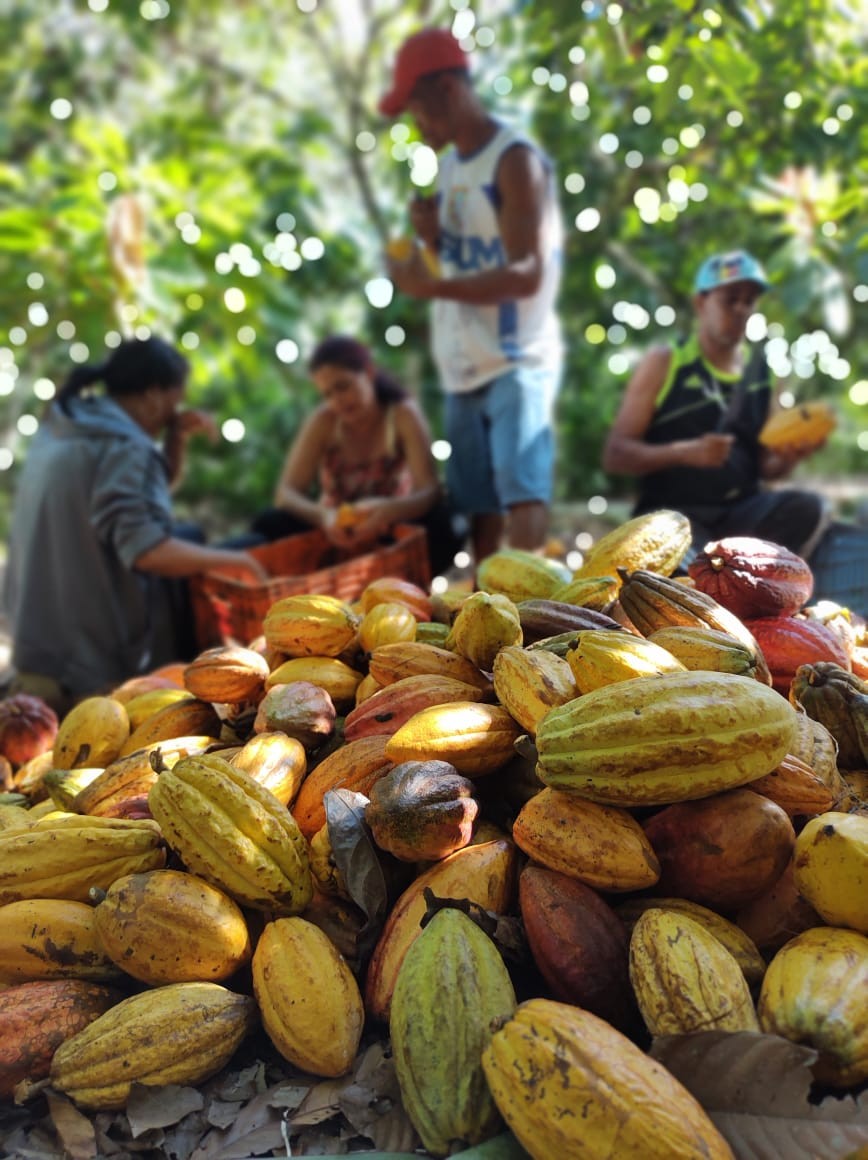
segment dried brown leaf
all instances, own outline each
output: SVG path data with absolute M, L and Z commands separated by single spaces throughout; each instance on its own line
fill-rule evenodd
M 45 1091 L 51 1119 L 60 1141 L 70 1160 L 95 1160 L 98 1154 L 95 1131 L 92 1122 L 75 1107 L 71 1100 L 50 1088 Z
M 203 1094 L 194 1087 L 175 1085 L 155 1088 L 134 1083 L 125 1110 L 130 1126 L 131 1136 L 135 1139 L 152 1129 L 163 1128 L 179 1123 L 188 1114 L 202 1109 L 205 1102 Z
M 818 1102 L 811 1102 L 812 1068 L 817 1052 L 774 1035 L 741 1032 L 731 1033 L 715 1031 L 657 1038 L 649 1050 L 701 1104 L 728 1142 L 738 1160 L 837 1160 L 868 1142 L 868 1093 L 827 1097 Z

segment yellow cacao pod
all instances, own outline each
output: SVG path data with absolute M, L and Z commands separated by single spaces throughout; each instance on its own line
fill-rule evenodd
M 170 767 L 183 757 L 206 752 L 217 743 L 215 737 L 194 735 L 153 742 L 125 756 L 116 758 L 97 776 L 76 792 L 70 807 L 75 812 L 92 816 L 111 816 L 125 801 L 146 795 L 158 777 L 152 759 L 156 764 Z
M 657 909 L 682 915 L 692 919 L 703 927 L 721 943 L 737 961 L 748 984 L 752 986 L 761 982 L 766 968 L 766 962 L 753 940 L 738 926 L 711 909 L 686 899 L 660 896 L 631 899 L 617 906 L 616 912 L 630 934 L 639 917 L 648 909 Z
M 521 807 L 513 825 L 512 839 L 534 861 L 598 889 L 608 891 L 626 891 L 654 886 L 660 876 L 660 864 L 641 826 L 635 818 L 624 809 L 602 805 L 575 795 L 545 787 Z
M 415 640 L 417 621 L 412 609 L 405 604 L 394 601 L 375 604 L 362 617 L 358 631 L 358 642 L 364 652 L 368 653 L 385 644 Z
M 92 907 L 83 902 L 55 899 L 40 898 L 19 900 L 0 907 L 0 983 L 9 985 L 48 979 L 73 978 L 98 982 L 118 981 L 123 976 L 102 945 L 97 931 Z
M 284 914 L 301 913 L 312 897 L 312 884 L 306 843 L 292 815 L 270 792 L 244 772 L 217 756 L 184 758 L 170 770 L 163 771 L 149 793 L 149 806 L 167 841 L 186 867 L 243 905 Z
M 145 691 L 123 702 L 128 715 L 131 731 L 135 730 L 157 712 L 170 705 L 193 698 L 193 694 L 187 690 L 174 687 L 163 687 Z
M 773 957 L 765 974 L 758 1002 L 758 1015 L 762 1030 L 813 1048 L 820 1054 L 812 1070 L 818 1082 L 836 1087 L 848 1087 L 868 1080 L 868 938 L 858 932 L 831 927 L 813 927 L 790 939 Z
M 734 1160 L 732 1151 L 700 1105 L 665 1068 L 601 1018 L 572 1005 L 536 997 L 520 1004 L 514 1016 L 494 1034 L 481 1059 L 489 1087 L 507 1124 L 533 1160 L 550 1160 L 554 1157 L 611 1160 Z
M 215 982 L 175 983 L 138 994 L 117 1004 L 83 1030 L 60 1045 L 51 1062 L 50 1080 L 53 1087 L 69 1096 L 80 1107 L 98 1110 L 125 1108 L 134 1082 L 151 1087 L 164 1087 L 171 1084 L 194 1085 L 219 1072 L 257 1022 L 256 1002 L 252 997 L 231 992 Z
M 471 777 L 489 774 L 502 767 L 514 754 L 514 743 L 521 734 L 521 728 L 503 706 L 465 701 L 457 701 L 428 707 L 416 713 L 388 739 L 385 749 L 387 759 L 395 763 L 432 759 L 448 761 L 463 775 Z
M 492 671 L 494 690 L 500 703 L 529 734 L 534 735 L 539 722 L 552 707 L 565 704 L 579 694 L 569 663 L 561 657 L 543 650 L 531 651 L 516 645 L 502 647 L 495 658 Z
M 574 647 L 567 650 L 566 659 L 574 677 L 578 692 L 584 694 L 611 684 L 640 677 L 653 677 L 665 672 L 685 672 L 685 666 L 664 648 L 644 638 L 630 634 L 599 630 L 586 630 L 579 633 Z
M 28 830 L 0 833 L 0 905 L 22 899 L 54 898 L 88 902 L 90 887 L 106 889 L 118 877 L 125 873 L 161 868 L 166 861 L 160 828 L 154 821 L 84 817 L 71 814 L 48 822 L 44 819 Z
M 789 750 L 796 733 L 796 714 L 787 701 L 768 686 L 749 678 L 730 674 L 687 671 L 635 679 L 598 689 L 548 712 L 537 730 L 538 773 L 542 781 L 553 787 L 573 791 L 599 802 L 626 806 L 657 805 L 699 798 L 755 780 L 774 770 Z
M 630 980 L 644 1021 L 652 1035 L 683 1034 L 699 1030 L 758 1031 L 759 1027 L 748 985 L 739 963 L 714 934 L 694 919 L 676 911 L 650 908 L 640 915 L 631 933 L 629 959 Z
M 678 659 L 687 670 L 725 672 L 757 678 L 757 665 L 755 653 L 736 637 L 720 630 L 694 625 L 673 625 L 653 631 L 647 639 L 665 649 Z
M 613 575 L 583 577 L 579 575 L 551 593 L 550 600 L 600 611 L 606 610 L 617 598 L 621 582 Z
M 122 876 L 113 882 L 93 910 L 96 931 L 106 954 L 131 977 L 152 986 L 183 982 L 217 982 L 226 979 L 250 959 L 251 947 L 246 921 L 238 905 L 225 894 L 193 874 L 171 869 Z
M 834 412 L 828 404 L 822 401 L 812 401 L 799 404 L 790 408 L 777 410 L 768 418 L 759 434 L 760 443 L 771 449 L 804 445 L 811 445 L 821 442 L 834 430 L 837 420 Z
M 669 576 L 682 560 L 691 542 L 691 530 L 689 518 L 674 510 L 662 509 L 637 516 L 602 536 L 587 553 L 582 565 L 574 574 L 575 580 L 604 576 L 617 577 L 619 567 L 629 570 L 644 569 Z
M 266 681 L 266 689 L 298 681 L 306 681 L 317 685 L 328 693 L 340 713 L 353 706 L 357 690 L 365 675 L 338 658 L 312 656 L 289 658 L 272 670 Z
M 458 701 L 480 701 L 485 694 L 476 687 L 444 676 L 431 674 L 418 674 L 397 681 L 379 690 L 346 716 L 344 724 L 344 738 L 348 741 L 377 734 L 392 734 L 416 713 L 431 706 Z
M 288 806 L 295 800 L 305 776 L 307 768 L 307 754 L 301 742 L 281 731 L 277 730 L 253 735 L 229 760 L 232 765 L 248 775 L 273 794 L 282 805 Z
M 120 749 L 117 756 L 123 758 L 153 744 L 193 736 L 207 736 L 218 738 L 221 728 L 220 719 L 212 703 L 189 697 L 173 704 L 167 705 L 150 716 L 131 733 Z
M 518 607 L 507 597 L 497 593 L 491 594 L 479 591 L 470 595 L 454 618 L 447 640 L 447 648 L 454 650 L 480 669 L 490 673 L 496 655 L 501 648 L 508 645 L 522 645 L 523 634 Z
M 337 657 L 355 641 L 359 624 L 359 617 L 347 603 L 335 597 L 321 594 L 286 596 L 270 606 L 263 621 L 263 634 L 268 645 L 290 657 L 307 656 Z
M 830 926 L 850 928 L 868 936 L 868 814 L 829 811 L 812 818 L 797 836 L 794 853 L 794 876 L 798 891 Z
M 262 695 L 269 672 L 268 663 L 262 654 L 252 649 L 235 645 L 224 645 L 200 652 L 183 670 L 184 687 L 198 699 L 208 702 L 233 704 L 259 700 Z
M 470 1147 L 489 1138 L 497 1132 L 502 1122 L 482 1071 L 481 1054 L 490 1041 L 494 1024 L 511 1016 L 517 1004 L 510 976 L 494 943 L 468 916 L 451 907 L 437 912 L 407 952 L 398 973 L 391 1006 L 389 1028 L 402 1103 L 429 1153 L 447 1157 L 457 1144 Z
M 491 692 L 491 681 L 475 664 L 450 649 L 419 641 L 381 645 L 372 652 L 369 662 L 369 675 L 384 686 L 409 676 L 424 674 L 445 676 L 474 686 L 485 692 Z
M 350 968 L 326 934 L 311 922 L 299 917 L 278 919 L 266 925 L 258 941 L 252 962 L 253 985 L 264 1028 L 278 1052 L 296 1067 L 318 1076 L 337 1077 L 349 1071 L 355 1058 L 364 1024 L 364 1010 L 360 991 Z
M 504 595 L 512 602 L 535 598 L 550 598 L 555 590 L 563 586 L 572 579 L 571 570 L 563 563 L 525 550 L 506 548 L 493 553 L 479 562 L 476 575 L 477 588 L 484 592 Z
M 54 768 L 66 770 L 84 766 L 89 767 L 106 766 L 119 755 L 130 734 L 130 721 L 125 706 L 110 696 L 94 696 L 82 700 L 67 713 L 60 723 L 54 742 L 52 764 Z

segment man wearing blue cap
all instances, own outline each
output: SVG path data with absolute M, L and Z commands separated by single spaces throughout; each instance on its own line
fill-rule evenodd
M 734 535 L 753 536 L 782 545 L 807 558 L 829 521 L 822 497 L 806 490 L 764 490 L 763 482 L 782 478 L 821 445 L 816 443 L 772 451 L 759 443 L 759 434 L 771 411 L 774 392 L 771 374 L 761 349 L 745 344 L 746 325 L 768 283 L 760 262 L 743 250 L 711 255 L 700 267 L 695 278 L 693 304 L 697 324 L 692 334 L 678 345 L 654 347 L 638 362 L 603 450 L 603 469 L 639 477 L 639 492 L 634 515 L 664 508 L 679 509 L 692 520 L 694 553 L 711 541 Z

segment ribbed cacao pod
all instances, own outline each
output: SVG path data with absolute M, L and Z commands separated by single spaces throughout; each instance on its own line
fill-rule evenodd
M 541 722 L 536 735 L 539 777 L 551 787 L 574 791 L 601 803 L 627 806 L 656 805 L 698 798 L 749 782 L 775 769 L 791 747 L 796 731 L 796 714 L 790 705 L 770 688 L 750 678 L 723 673 L 683 672 L 632 680 L 604 687 L 551 710 Z
M 196 982 L 167 985 L 132 996 L 118 1004 L 60 1045 L 51 1062 L 50 1079 L 53 1086 L 70 1097 L 79 1107 L 98 1110 L 124 1108 L 134 1083 L 161 1088 L 171 1084 L 196 1085 L 221 1070 L 247 1034 L 255 1027 L 258 1017 L 254 998 L 234 993 L 215 983 Z
M 689 565 L 688 573 L 698 589 L 709 595 L 744 621 L 756 618 L 792 615 L 808 603 L 813 591 L 813 573 L 804 559 L 783 546 L 753 537 L 730 537 L 706 544 Z
M 322 656 L 339 657 L 356 639 L 360 619 L 348 604 L 334 596 L 309 594 L 283 597 L 270 606 L 263 621 L 263 634 L 268 645 L 290 657 L 305 656 Z
M 534 1160 L 581 1156 L 585 1160 L 612 1160 L 613 1156 L 651 1160 L 733 1160 L 733 1153 L 700 1105 L 666 1069 L 608 1023 L 589 1012 L 557 1001 L 535 998 L 520 1004 L 514 1016 L 494 1036 L 482 1056 L 483 1068 L 493 1097 L 512 1132 Z
M 292 815 L 272 794 L 244 772 L 217 756 L 183 758 L 170 770 L 163 771 L 149 793 L 150 808 L 168 843 L 189 869 L 243 905 L 280 914 L 299 914 L 311 899 L 312 885 L 306 843 Z
M 737 961 L 748 984 L 752 986 L 761 982 L 766 968 L 766 963 L 757 946 L 744 930 L 715 911 L 686 899 L 666 896 L 633 898 L 618 905 L 615 912 L 630 934 L 640 916 L 648 910 L 655 909 L 688 917 L 701 926 L 718 940 Z
M 0 832 L 0 905 L 22 899 L 65 899 L 81 902 L 88 901 L 91 886 L 106 889 L 121 874 L 160 868 L 165 864 L 165 851 L 159 826 L 154 821 L 82 817 L 72 814 L 52 823 L 52 828 L 40 828 L 41 823 L 24 831 Z
M 267 789 L 285 806 L 289 806 L 294 802 L 307 771 L 307 755 L 301 741 L 278 730 L 254 734 L 229 760 L 232 765 L 246 773 Z
M 491 693 L 491 679 L 474 664 L 463 656 L 448 649 L 419 641 L 413 641 L 383 645 L 374 650 L 369 659 L 369 673 L 382 687 L 407 677 L 419 674 L 441 675 L 472 685 L 486 693 Z
M 300 680 L 309 681 L 325 690 L 331 698 L 338 712 L 344 712 L 354 704 L 356 692 L 365 675 L 337 657 L 295 657 L 285 660 L 270 672 L 266 680 L 266 689 Z
M 364 1008 L 358 986 L 350 968 L 326 934 L 312 923 L 300 916 L 268 922 L 258 940 L 252 963 L 253 986 L 265 1030 L 278 1052 L 293 1065 L 310 1074 L 336 1078 L 350 1070 L 356 1055 L 364 1023 Z
M 785 944 L 775 955 L 768 967 L 758 1000 L 758 1014 L 762 1030 L 816 1049 L 819 1056 L 812 1069 L 816 1081 L 837 1088 L 846 1088 L 868 1080 L 868 937 L 853 931 L 820 926 L 803 932 Z
M 491 554 L 480 561 L 477 567 L 476 579 L 477 589 L 488 593 L 504 595 L 513 603 L 532 598 L 550 598 L 556 589 L 563 586 L 572 579 L 572 571 L 565 564 L 521 549 L 505 548 Z
M 779 408 L 767 420 L 759 434 L 759 443 L 770 448 L 777 448 L 819 444 L 834 430 L 837 420 L 834 412 L 828 404 L 820 399 L 801 403 L 789 408 Z
M 365 819 L 378 846 L 404 862 L 436 861 L 468 845 L 472 837 L 474 823 L 480 808 L 474 796 L 474 783 L 458 774 L 454 767 L 446 761 L 406 761 L 398 765 L 371 787 L 370 799 L 365 809 Z
M 416 713 L 431 706 L 457 701 L 481 701 L 486 694 L 477 687 L 452 678 L 434 674 L 420 674 L 400 679 L 380 690 L 347 714 L 344 722 L 343 735 L 347 742 L 366 736 L 393 734 Z
M 711 628 L 732 635 L 748 648 L 757 665 L 757 676 L 762 681 L 771 685 L 771 674 L 760 646 L 744 622 L 712 597 L 675 579 L 642 569 L 623 574 L 619 603 L 637 630 L 646 637 L 660 629 L 679 625 Z
M 280 731 L 298 740 L 307 751 L 316 749 L 331 737 L 334 731 L 337 714 L 335 706 L 329 694 L 320 686 L 308 681 L 301 680 L 273 686 L 263 697 L 259 703 L 253 725 L 253 732 L 258 733 Z
M 688 1033 L 701 1030 L 760 1031 L 748 984 L 740 965 L 714 934 L 687 915 L 673 911 L 651 908 L 640 915 L 631 933 L 629 953 L 629 973 L 639 1007 L 648 1030 L 654 1036 Z
M 731 634 L 702 626 L 674 625 L 651 633 L 648 640 L 666 649 L 681 662 L 686 669 L 693 671 L 725 672 L 758 679 L 756 653 Z
M 489 1044 L 494 1026 L 514 1013 L 516 1001 L 510 977 L 495 944 L 468 916 L 451 907 L 439 910 L 407 952 L 399 970 L 391 1006 L 389 1026 L 396 1071 L 403 1105 L 427 1150 L 435 1156 L 447 1156 L 458 1146 L 472 1146 L 492 1137 L 503 1124 L 482 1070 L 481 1053 Z
M 543 650 L 532 651 L 519 646 L 506 646 L 500 650 L 494 660 L 492 673 L 495 693 L 501 704 L 528 733 L 535 734 L 538 723 L 552 707 L 564 704 L 578 695 L 575 678 L 569 665 L 565 659 Z
M 617 598 L 620 582 L 615 576 L 605 575 L 597 577 L 581 577 L 575 578 L 553 592 L 550 597 L 553 601 L 570 604 L 605 613 Z
M 269 672 L 268 664 L 261 654 L 252 649 L 234 645 L 225 645 L 202 651 L 184 670 L 184 687 L 202 701 L 221 703 L 238 703 L 259 700 L 263 693 Z
M 399 970 L 409 948 L 421 933 L 420 923 L 427 910 L 425 890 L 430 889 L 437 898 L 460 898 L 497 914 L 507 913 L 515 900 L 518 854 L 514 843 L 504 838 L 481 842 L 477 834 L 477 842 L 457 851 L 420 874 L 402 893 L 390 911 L 368 966 L 364 991 L 365 1008 L 369 1019 L 383 1022 L 389 1020 L 393 993 Z
M 415 613 L 408 605 L 397 601 L 376 603 L 363 615 L 358 628 L 358 645 L 365 654 L 385 644 L 415 640 L 417 624 Z
M 507 596 L 478 591 L 471 594 L 461 607 L 452 624 L 446 643 L 446 647 L 464 657 L 481 670 L 490 672 L 499 649 L 508 645 L 521 645 L 523 641 L 522 629 L 517 607 Z
M 131 733 L 118 752 L 117 757 L 125 757 L 153 744 L 193 736 L 210 736 L 217 739 L 221 729 L 221 722 L 213 704 L 191 697 L 166 706 L 149 717 Z
M 417 621 L 425 622 L 430 620 L 432 615 L 432 605 L 430 596 L 424 589 L 412 582 L 398 577 L 389 576 L 372 579 L 364 588 L 359 599 L 359 604 L 363 613 L 367 613 L 378 604 L 399 602 L 404 604 L 412 610 Z
M 346 742 L 326 756 L 312 768 L 303 781 L 292 807 L 292 814 L 305 838 L 309 841 L 326 822 L 324 798 L 329 790 L 349 789 L 368 797 L 375 782 L 394 768 L 394 763 L 385 755 L 389 736 L 376 735 Z
M 836 795 L 827 781 L 815 773 L 808 764 L 791 754 L 787 754 L 777 768 L 770 773 L 749 784 L 748 789 L 765 797 L 781 807 L 790 818 L 801 817 L 812 817 L 834 808 L 846 794 L 844 783 L 840 782 L 840 794 Z
M 663 647 L 645 638 L 626 633 L 615 633 L 597 630 L 587 630 L 578 634 L 575 646 L 567 651 L 566 658 L 575 680 L 578 692 L 582 694 L 623 681 L 643 677 L 657 676 L 665 672 L 684 672 L 687 668 Z
M 95 816 L 116 816 L 124 803 L 147 794 L 157 778 L 157 767 L 171 768 L 181 757 L 202 754 L 218 743 L 213 736 L 187 736 L 152 743 L 112 762 L 96 777 L 76 792 L 70 807 L 73 812 Z
M 819 661 L 800 665 L 795 671 L 791 684 L 789 696 L 792 703 L 801 707 L 811 719 L 820 723 L 832 735 L 838 747 L 837 762 L 840 769 L 859 769 L 868 765 L 868 683 L 857 677 L 835 662 Z
M 517 606 L 521 624 L 524 644 L 528 646 L 560 634 L 578 632 L 590 629 L 624 632 L 624 627 L 606 613 L 551 599 L 536 598 L 520 602 Z

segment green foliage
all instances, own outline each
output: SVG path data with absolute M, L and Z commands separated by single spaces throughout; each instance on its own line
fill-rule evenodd
M 49 22 L 26 0 L 0 0 L 6 54 L 0 66 L 0 263 L 0 457 L 10 486 L 42 403 L 33 388 L 41 379 L 62 380 L 72 358 L 98 360 L 115 337 L 145 327 L 172 337 L 189 352 L 194 368 L 191 399 L 223 420 L 242 419 L 247 437 L 193 453 L 179 503 L 206 514 L 217 527 L 238 526 L 269 498 L 287 445 L 314 397 L 303 367 L 314 342 L 330 331 L 357 332 L 417 392 L 438 434 L 441 400 L 427 349 L 427 307 L 399 296 L 384 306 L 371 306 L 365 286 L 382 275 L 381 248 L 386 237 L 405 231 L 414 134 L 383 123 L 375 111 L 396 46 L 417 24 L 464 20 L 478 38 L 475 78 L 491 108 L 526 123 L 555 161 L 568 231 L 562 303 L 569 358 L 559 409 L 559 499 L 629 488 L 629 481 L 606 479 L 599 466 L 601 445 L 629 373 L 642 351 L 688 325 L 691 276 L 705 254 L 734 244 L 748 247 L 765 261 L 775 287 L 763 303 L 786 386 L 797 396 L 834 399 L 843 421 L 824 459 L 828 471 L 864 470 L 864 420 L 847 394 L 866 364 L 868 67 L 862 23 L 843 2 L 646 0 L 622 6 L 561 0 L 538 4 L 481 0 L 468 6 L 376 0 L 319 4 L 312 13 L 278 0 L 147 0 L 140 4 L 67 0 Z M 144 277 L 111 257 L 110 222 L 123 209 L 142 212 Z

